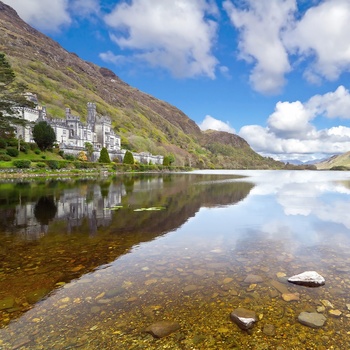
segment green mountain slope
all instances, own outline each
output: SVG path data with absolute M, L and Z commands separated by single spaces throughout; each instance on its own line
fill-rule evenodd
M 148 151 L 154 154 L 175 154 L 175 165 L 191 165 L 195 167 L 236 168 L 281 168 L 281 163 L 261 157 L 252 150 L 246 142 L 236 135 L 220 132 L 201 132 L 196 123 L 175 107 L 140 91 L 130 86 L 118 78 L 112 71 L 81 59 L 75 54 L 67 51 L 54 41 L 22 21 L 14 10 L 0 1 L 0 51 L 4 52 L 19 80 L 27 84 L 31 92 L 36 93 L 41 104 L 46 106 L 49 115 L 56 117 L 64 117 L 66 107 L 71 108 L 73 114 L 80 115 L 84 119 L 87 113 L 86 106 L 87 102 L 96 102 L 98 114 L 111 116 L 115 130 L 121 137 L 123 148 L 139 152 Z

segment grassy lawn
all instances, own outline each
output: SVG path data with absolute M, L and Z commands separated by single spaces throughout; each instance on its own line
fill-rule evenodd
M 41 152 L 38 154 L 31 150 L 28 150 L 27 153 L 21 152 L 18 153 L 20 154 L 16 157 L 12 157 L 12 161 L 0 161 L 0 169 L 7 169 L 14 168 L 13 161 L 16 160 L 29 160 L 33 162 L 38 162 L 48 160 L 63 160 L 63 159 L 57 152 L 53 151 L 54 152 L 45 151 Z

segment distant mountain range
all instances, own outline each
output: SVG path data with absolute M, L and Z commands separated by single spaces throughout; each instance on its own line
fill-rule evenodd
M 138 90 L 125 83 L 112 71 L 81 59 L 74 53 L 68 52 L 56 42 L 24 22 L 11 7 L 0 2 L 0 51 L 4 52 L 19 80 L 27 84 L 30 92 L 37 94 L 40 104 L 45 105 L 49 115 L 60 118 L 64 117 L 66 107 L 71 108 L 72 113 L 80 116 L 83 121 L 87 114 L 87 102 L 96 102 L 98 114 L 111 116 L 114 129 L 120 136 L 123 148 L 139 152 L 148 151 L 154 154 L 175 155 L 175 165 L 189 165 L 201 168 L 255 168 L 265 169 L 282 168 L 285 164 L 261 156 L 252 150 L 247 142 L 239 136 L 225 132 L 211 131 L 202 132 L 197 124 L 176 107 Z

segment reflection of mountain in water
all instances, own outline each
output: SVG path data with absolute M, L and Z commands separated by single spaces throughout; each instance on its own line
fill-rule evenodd
M 54 288 L 57 282 L 67 282 L 111 261 L 128 252 L 134 245 L 151 240 L 182 225 L 203 206 L 218 206 L 237 203 L 248 195 L 253 185 L 245 182 L 217 182 L 218 178 L 209 178 L 203 183 L 204 176 L 183 174 L 151 175 L 126 175 L 107 181 L 73 181 L 42 183 L 33 183 L 28 185 L 0 184 L 0 258 L 3 262 L 3 274 L 0 280 L 0 298 L 13 297 L 18 311 L 11 313 L 9 317 L 15 317 L 25 310 L 20 306 L 33 302 L 30 295 L 45 295 Z M 151 207 L 162 206 L 166 210 L 134 212 L 134 209 Z M 111 210 L 114 206 L 123 206 L 118 210 Z

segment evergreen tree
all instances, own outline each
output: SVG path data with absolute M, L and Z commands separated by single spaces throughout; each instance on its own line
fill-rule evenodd
M 14 125 L 20 125 L 25 126 L 29 123 L 14 111 L 14 107 L 29 107 L 33 108 L 34 106 L 33 102 L 27 100 L 24 95 L 27 88 L 25 84 L 17 82 L 15 74 L 12 69 L 4 54 L 0 52 L 0 137 L 5 138 L 9 138 L 13 136 L 14 132 Z
M 135 163 L 134 158 L 132 152 L 128 151 L 127 150 L 124 156 L 123 163 L 124 164 L 129 164 L 133 165 Z
M 169 157 L 168 156 L 164 156 L 163 161 L 163 166 L 169 166 L 170 164 Z
M 111 162 L 110 159 L 107 149 L 104 147 L 103 147 L 100 152 L 99 162 L 104 163 L 109 163 Z
M 56 140 L 56 135 L 52 127 L 45 121 L 39 121 L 34 127 L 32 132 L 34 141 L 35 141 L 38 146 L 42 151 L 52 147 Z

